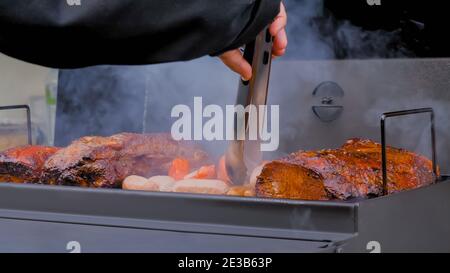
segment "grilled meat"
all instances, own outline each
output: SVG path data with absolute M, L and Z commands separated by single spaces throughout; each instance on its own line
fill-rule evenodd
M 382 195 L 381 145 L 369 140 L 354 139 L 349 141 L 339 149 L 315 151 L 299 151 L 279 160 L 267 164 L 258 178 L 256 186 L 256 192 L 258 196 L 310 200 L 318 200 L 331 199 L 346 200 L 354 198 L 364 198 Z M 415 188 L 433 183 L 436 178 L 433 172 L 432 162 L 423 156 L 405 150 L 388 147 L 387 155 L 388 191 L 392 193 Z
M 10 149 L 0 153 L 0 181 L 3 182 L 26 183 L 37 183 L 40 179 L 45 161 L 51 156 L 59 150 L 60 148 L 40 146 L 23 146 Z
M 121 187 L 122 182 L 127 176 L 138 175 L 147 177 L 167 173 L 171 161 L 176 157 L 187 158 L 192 166 L 197 167 L 209 162 L 207 154 L 203 151 L 185 142 L 174 141 L 169 134 L 139 134 L 123 133 L 108 137 L 84 137 L 75 141 L 67 147 L 59 151 L 46 162 L 43 175 L 41 180 L 45 183 L 60 185 L 70 185 L 88 187 L 97 187 L 112 188 Z
M 298 164 L 281 161 L 275 161 L 266 164 L 257 180 L 255 190 L 258 197 L 284 198 L 291 199 L 318 200 L 327 200 L 328 198 L 326 190 L 323 182 L 323 178 L 317 173 L 310 169 L 304 167 Z

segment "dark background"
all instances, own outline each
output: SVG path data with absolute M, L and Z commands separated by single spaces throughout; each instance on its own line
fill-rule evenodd
M 387 54 L 375 54 L 369 51 L 356 48 L 353 51 L 358 51 L 356 55 L 342 49 L 343 45 L 336 36 L 336 30 L 341 23 L 348 21 L 353 25 L 368 31 L 382 30 L 395 34 L 396 38 L 389 45 L 392 49 L 401 48 L 408 50 L 407 57 L 450 57 L 450 39 L 446 38 L 450 24 L 447 18 L 448 14 L 448 5 L 443 1 L 396 0 L 381 0 L 381 5 L 369 5 L 366 0 L 347 0 L 343 1 L 331 0 L 323 0 L 323 13 L 308 22 L 316 25 L 322 36 L 333 38 L 328 40 L 330 46 L 334 48 L 336 59 L 361 58 L 369 58 L 378 57 L 387 58 L 400 57 Z M 312 0 L 287 0 L 285 3 L 288 11 L 293 8 L 303 5 Z M 290 51 L 287 55 L 292 58 L 310 59 L 309 56 Z M 290 20 L 297 15 L 290 13 Z

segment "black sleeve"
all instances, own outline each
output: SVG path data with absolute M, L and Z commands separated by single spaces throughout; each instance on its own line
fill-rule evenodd
M 271 21 L 279 11 L 280 0 L 19 0 L 0 0 L 0 51 L 15 58 L 41 65 L 59 68 L 71 68 L 102 64 L 146 64 L 194 59 L 205 55 L 215 55 L 228 49 L 236 48 L 253 39 L 261 29 Z

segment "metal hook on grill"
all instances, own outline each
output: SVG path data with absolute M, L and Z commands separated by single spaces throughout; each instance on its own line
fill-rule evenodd
M 389 112 L 382 114 L 380 123 L 381 127 L 382 163 L 383 190 L 383 195 L 388 195 L 387 166 L 386 141 L 386 121 L 388 118 L 404 116 L 421 114 L 428 113 L 430 114 L 431 141 L 432 157 L 432 166 L 433 170 L 436 180 L 439 180 L 439 176 L 437 166 L 436 144 L 435 123 L 435 116 L 433 108 L 421 108 L 419 109 L 414 109 L 401 111 Z
M 26 110 L 27 120 L 27 125 L 28 143 L 30 145 L 32 145 L 32 133 L 31 118 L 31 114 L 30 107 L 27 105 L 11 105 L 9 106 L 0 106 L 0 111 L 11 110 L 21 109 L 25 109 Z

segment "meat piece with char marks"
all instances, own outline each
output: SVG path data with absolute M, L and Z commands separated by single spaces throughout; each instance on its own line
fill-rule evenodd
M 210 162 L 207 153 L 195 146 L 187 142 L 173 140 L 169 134 L 144 134 L 122 133 L 108 137 L 84 137 L 77 140 L 67 147 L 59 151 L 46 162 L 42 179 L 46 183 L 56 185 L 69 185 L 87 187 L 119 188 L 126 177 L 133 175 L 148 177 L 156 175 L 166 174 L 173 159 L 179 157 L 187 159 L 192 167 L 199 167 Z
M 33 146 L 29 145 L 9 149 L 1 153 L 0 154 L 0 182 L 29 183 L 39 183 L 43 168 L 46 161 L 49 158 L 59 150 L 59 148 L 42 146 Z
M 383 191 L 381 145 L 375 142 L 368 140 L 353 139 L 348 141 L 339 149 L 333 149 L 317 151 L 299 151 L 279 160 L 267 164 L 258 178 L 256 186 L 256 195 L 263 197 L 271 197 L 310 200 L 322 200 L 326 199 L 343 200 L 380 196 Z M 425 157 L 402 149 L 387 147 L 387 158 L 388 192 L 392 193 L 424 186 L 432 183 L 436 180 L 431 161 Z

